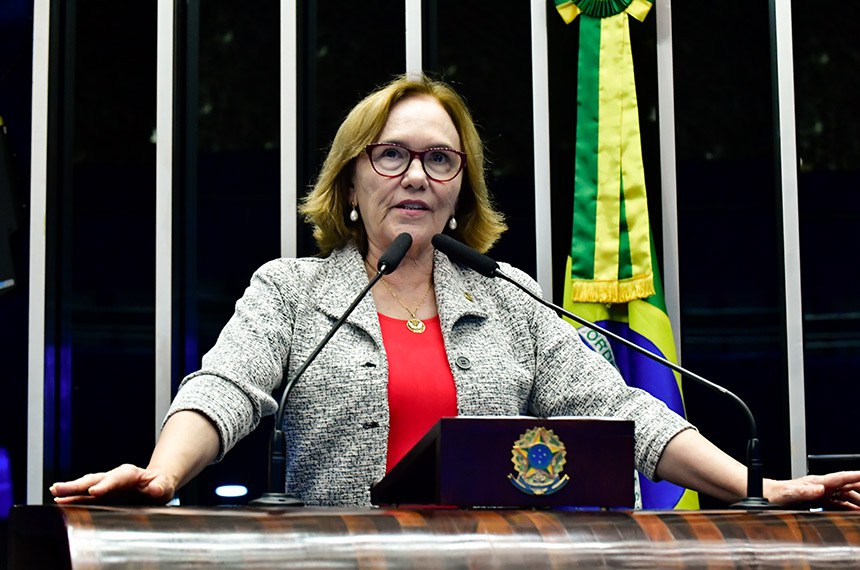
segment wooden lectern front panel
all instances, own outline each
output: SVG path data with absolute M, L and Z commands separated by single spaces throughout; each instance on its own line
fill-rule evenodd
M 16 507 L 12 513 L 12 568 L 198 568 L 217 564 L 223 568 L 392 568 L 704 568 L 855 568 L 860 566 L 860 513 L 693 511 L 684 512 L 602 511 L 403 509 L 348 510 L 308 508 L 291 509 L 207 508 Z M 51 560 L 44 550 L 49 546 L 67 550 Z

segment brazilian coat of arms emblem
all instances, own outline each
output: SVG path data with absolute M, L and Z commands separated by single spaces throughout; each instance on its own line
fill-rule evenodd
M 550 495 L 562 489 L 569 481 L 568 475 L 562 476 L 563 467 L 566 462 L 566 449 L 564 444 L 551 430 L 541 427 L 535 427 L 525 432 L 515 443 L 512 449 L 512 459 L 517 475 L 509 474 L 508 478 L 516 488 L 525 493 L 532 495 Z

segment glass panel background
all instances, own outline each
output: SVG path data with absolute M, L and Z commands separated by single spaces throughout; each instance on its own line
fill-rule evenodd
M 11 485 L 12 500 L 17 504 L 25 498 L 26 476 L 25 472 L 27 419 L 22 410 L 26 408 L 27 382 L 29 263 L 29 164 L 31 137 L 30 109 L 32 93 L 32 8 L 26 0 L 8 0 L 0 11 L 0 53 L 5 54 L 0 65 L 0 112 L 4 125 L 0 130 L 0 152 L 5 153 L 0 159 L 9 171 L 0 170 L 0 208 L 11 208 L 0 213 L 0 270 L 8 280 L 12 270 L 17 285 L 0 292 L 0 358 L 3 364 L 0 385 L 4 396 L 0 402 L 0 446 L 8 455 L 7 483 Z M 7 513 L 0 507 L 0 535 L 6 536 L 8 525 Z M 7 540 L 0 543 L 0 560 L 6 560 Z
M 48 341 L 49 359 L 53 353 L 57 431 L 56 478 L 103 470 L 124 462 L 147 463 L 154 439 L 153 405 L 154 349 L 154 269 L 155 73 L 156 28 L 155 5 L 119 4 L 95 0 L 65 4 L 65 48 L 54 52 L 63 59 L 62 127 L 55 182 L 48 189 L 60 214 L 48 230 L 50 259 L 54 258 L 54 311 L 48 317 L 53 320 L 56 344 Z
M 839 403 L 855 392 L 860 368 L 860 298 L 853 275 L 857 249 L 860 244 L 857 227 L 860 216 L 860 141 L 860 119 L 856 111 L 857 94 L 860 90 L 860 56 L 854 40 L 856 26 L 852 19 L 839 16 L 845 5 L 830 0 L 812 3 L 792 2 L 799 184 L 799 194 L 804 340 L 804 363 L 808 449 L 810 454 L 860 454 L 855 417 L 839 408 Z M 859 468 L 856 461 L 850 468 Z
M 758 422 L 766 473 L 771 476 L 789 475 L 787 397 L 785 359 L 781 212 L 774 145 L 773 100 L 771 81 L 770 38 L 767 4 L 718 4 L 673 2 L 673 34 L 676 117 L 682 341 L 683 365 L 737 393 L 751 408 Z M 686 383 L 685 396 L 689 416 L 705 435 L 737 458 L 743 458 L 749 430 L 741 412 L 717 393 Z
M 223 1 L 193 2 L 186 3 L 184 46 L 185 57 L 184 116 L 180 115 L 175 129 L 184 133 L 179 172 L 184 174 L 175 181 L 174 270 L 178 278 L 175 301 L 178 321 L 174 331 L 175 356 L 182 371 L 173 379 L 177 382 L 186 374 L 199 369 L 201 356 L 212 347 L 254 272 L 264 262 L 279 257 L 280 169 L 279 2 L 273 0 L 246 5 Z M 213 492 L 221 484 L 246 484 L 252 498 L 266 489 L 268 429 L 258 429 L 236 446 L 221 462 L 208 468 L 180 494 L 183 504 L 211 504 L 220 502 Z
M 509 227 L 491 253 L 497 259 L 509 262 L 534 276 L 536 272 L 535 250 L 534 175 L 530 19 L 529 4 L 525 2 L 510 3 L 503 9 L 488 9 L 486 2 L 439 0 L 428 5 L 428 17 L 436 20 L 429 28 L 439 30 L 435 41 L 438 52 L 425 55 L 425 68 L 438 74 L 451 83 L 466 99 L 484 141 L 488 186 L 497 206 L 505 216 Z

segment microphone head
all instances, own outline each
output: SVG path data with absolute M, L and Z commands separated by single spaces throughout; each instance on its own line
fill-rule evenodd
M 499 266 L 497 262 L 462 243 L 444 234 L 436 234 L 432 239 L 433 246 L 438 250 L 446 254 L 451 260 L 466 266 L 487 277 L 495 277 Z
M 380 257 L 377 266 L 377 270 L 381 273 L 387 275 L 395 271 L 398 266 L 405 256 L 412 244 L 412 236 L 405 232 L 400 234 L 394 239 L 392 243 Z

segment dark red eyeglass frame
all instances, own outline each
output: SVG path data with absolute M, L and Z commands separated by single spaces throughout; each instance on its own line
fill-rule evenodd
M 466 165 L 467 157 L 467 153 L 446 147 L 433 147 L 418 151 L 397 143 L 373 143 L 366 145 L 365 150 L 368 156 L 372 169 L 379 175 L 388 178 L 395 178 L 402 175 L 407 172 L 413 161 L 417 156 L 427 177 L 432 180 L 438 182 L 447 182 L 454 179 L 462 172 Z M 386 174 L 379 172 L 373 162 L 372 151 L 375 147 L 392 146 L 404 149 L 411 155 L 402 172 L 395 174 Z M 427 171 L 424 161 L 424 156 L 429 152 L 440 150 L 456 153 L 461 159 L 460 167 L 450 178 L 444 179 L 440 179 L 430 175 Z

